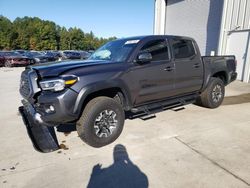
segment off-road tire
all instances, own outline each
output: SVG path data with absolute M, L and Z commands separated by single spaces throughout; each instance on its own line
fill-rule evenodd
M 225 86 L 223 81 L 219 78 L 212 77 L 209 82 L 207 87 L 202 93 L 197 101 L 197 104 L 204 107 L 209 108 L 215 108 L 219 107 L 222 103 L 224 98 L 225 92 Z M 221 93 L 218 98 L 218 100 L 215 100 L 216 97 L 213 97 L 214 93 L 214 90 L 216 90 L 216 87 L 220 88 L 218 93 Z
M 77 132 L 80 138 L 86 143 L 91 146 L 96 148 L 105 146 L 115 141 L 120 135 L 123 129 L 124 122 L 125 118 L 124 111 L 122 107 L 118 102 L 111 98 L 107 97 L 98 97 L 89 101 L 85 108 L 84 109 L 82 114 L 76 125 Z M 94 126 L 98 116 L 99 115 L 105 110 L 109 110 L 115 112 L 116 116 L 115 115 L 117 122 L 116 127 L 110 135 L 106 137 L 99 137 L 96 132 L 96 130 Z

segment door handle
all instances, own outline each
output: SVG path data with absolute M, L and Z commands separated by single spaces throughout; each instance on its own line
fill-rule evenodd
M 195 68 L 199 68 L 200 66 L 200 64 L 198 63 L 196 63 L 192 66 Z
M 174 67 L 169 67 L 171 66 L 164 68 L 164 71 L 170 71 L 174 70 Z

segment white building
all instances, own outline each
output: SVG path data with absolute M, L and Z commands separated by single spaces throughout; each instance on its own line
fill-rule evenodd
M 154 33 L 157 34 L 180 35 L 193 37 L 197 42 L 200 48 L 202 55 L 208 55 L 212 54 L 219 55 L 235 55 L 237 60 L 237 65 L 238 79 L 246 82 L 250 82 L 250 0 L 155 0 L 155 10 Z

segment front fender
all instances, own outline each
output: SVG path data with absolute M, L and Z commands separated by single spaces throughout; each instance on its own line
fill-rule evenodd
M 84 106 L 83 106 L 85 101 L 88 96 L 96 92 L 107 89 L 117 88 L 121 90 L 125 98 L 125 110 L 127 110 L 131 109 L 132 105 L 131 98 L 131 94 L 130 96 L 129 90 L 125 83 L 120 80 L 113 80 L 111 81 L 105 81 L 93 83 L 82 88 L 79 93 L 76 101 L 74 107 L 73 113 L 78 115 L 79 117 L 81 114 L 82 110 Z

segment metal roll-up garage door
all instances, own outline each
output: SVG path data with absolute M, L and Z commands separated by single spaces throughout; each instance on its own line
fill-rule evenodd
M 211 51 L 217 52 L 221 22 L 221 18 L 223 6 L 223 0 L 168 0 L 166 10 L 166 18 L 165 33 L 171 35 L 182 35 L 191 37 L 195 39 L 199 46 L 202 55 L 210 55 Z

